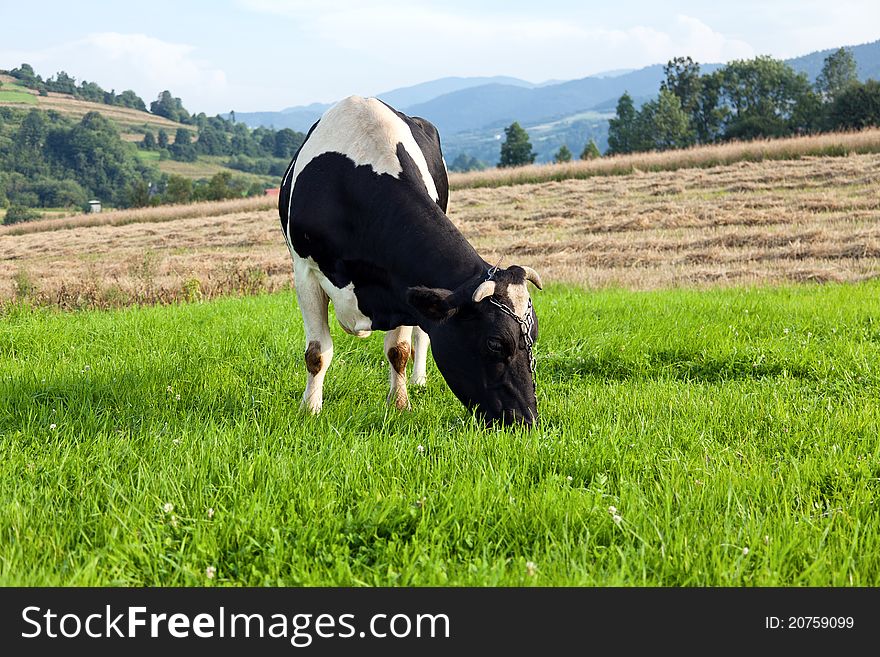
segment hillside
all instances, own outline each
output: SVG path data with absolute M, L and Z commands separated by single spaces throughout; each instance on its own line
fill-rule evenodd
M 167 91 L 160 95 L 159 105 L 167 96 L 180 106 L 173 115 L 181 121 L 171 120 L 157 110 L 149 112 L 113 103 L 114 94 L 106 95 L 104 103 L 82 99 L 82 89 L 71 84 L 76 94 L 51 91 L 54 79 L 43 80 L 24 64 L 33 77 L 24 79 L 20 70 L 0 74 L 0 220 L 7 221 L 7 207 L 37 208 L 38 213 L 78 212 L 87 207 L 87 199 L 98 198 L 108 208 L 258 194 L 274 186 L 305 135 L 288 130 L 279 132 L 263 128 L 252 129 L 221 118 L 189 113 Z
M 21 86 L 15 78 L 5 74 L 0 74 L 0 105 L 28 109 L 34 108 L 47 111 L 56 111 L 78 120 L 90 111 L 98 111 L 116 124 L 123 139 L 130 141 L 139 141 L 143 139 L 145 126 L 153 130 L 165 129 L 172 138 L 178 128 L 186 128 L 192 130 L 192 126 L 187 126 L 156 115 L 134 109 L 80 100 L 66 94 L 51 92 L 46 96 L 41 96 L 34 90 Z

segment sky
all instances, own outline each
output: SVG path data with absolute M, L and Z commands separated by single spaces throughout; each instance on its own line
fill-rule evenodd
M 764 55 L 784 59 L 826 49 L 880 40 L 880 4 L 877 0 L 647 1 L 531 0 L 372 0 L 152 0 L 143 3 L 120 0 L 38 1 L 0 0 L 0 69 L 11 69 L 26 61 L 45 79 L 62 70 L 80 81 L 92 81 L 109 90 L 133 89 L 148 104 L 167 89 L 191 112 L 212 115 L 229 112 L 273 111 L 314 102 L 332 102 L 350 94 L 371 95 L 447 76 L 512 76 L 535 82 L 575 79 L 613 70 L 639 68 L 686 55 L 701 63 L 718 63 Z

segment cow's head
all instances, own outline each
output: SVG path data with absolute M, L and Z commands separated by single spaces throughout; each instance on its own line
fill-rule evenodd
M 538 325 L 526 284 L 528 280 L 541 290 L 541 279 L 531 267 L 513 265 L 506 269 L 498 269 L 470 281 L 455 290 L 421 287 L 409 288 L 408 301 L 427 320 L 422 327 L 429 333 L 434 359 L 441 373 L 454 394 L 469 408 L 474 408 L 490 422 L 534 424 L 538 416 L 532 362 L 532 343 L 537 339 Z

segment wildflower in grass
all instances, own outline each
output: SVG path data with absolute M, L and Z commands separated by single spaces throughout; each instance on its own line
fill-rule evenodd
M 765 535 L 763 539 L 764 544 L 767 545 L 769 544 L 770 540 L 770 539 L 769 535 Z
M 172 527 L 177 528 L 178 524 L 178 519 L 176 515 L 171 515 L 170 519 L 170 523 Z
M 749 548 L 747 547 L 743 547 L 742 552 L 743 555 L 745 556 L 749 554 Z
M 617 514 L 612 515 L 612 519 L 614 523 L 619 525 L 622 521 L 622 517 Z
M 416 448 L 419 453 L 423 453 L 425 452 L 425 448 L 424 445 L 420 444 Z
M 570 475 L 566 478 L 568 482 L 572 482 L 573 481 L 573 477 Z
M 208 518 L 211 519 L 213 518 L 215 512 L 213 508 L 208 508 L 207 513 Z
M 205 574 L 208 580 L 209 579 L 214 579 L 214 578 L 216 574 L 216 567 L 212 566 L 208 566 L 206 569 Z
M 174 508 L 174 506 L 172 503 L 168 502 L 163 505 L 163 511 L 167 514 L 172 512 Z
M 617 513 L 617 508 L 614 506 L 612 505 L 608 507 L 608 510 L 609 514 L 614 515 L 618 514 Z
M 166 392 L 170 393 L 173 392 L 173 388 L 171 385 L 167 385 L 169 386 L 166 386 Z
M 172 443 L 175 445 L 179 445 L 181 440 L 176 438 L 172 440 Z
M 57 428 L 57 424 L 55 423 L 51 423 L 49 427 L 50 430 L 54 430 Z
M 532 561 L 527 561 L 525 565 L 526 567 L 526 574 L 531 577 L 535 576 L 537 571 L 537 564 Z
M 181 395 L 179 393 L 175 395 L 175 398 L 178 402 L 181 398 Z

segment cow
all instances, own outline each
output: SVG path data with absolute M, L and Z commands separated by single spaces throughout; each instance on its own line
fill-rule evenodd
M 542 288 L 540 276 L 530 266 L 490 266 L 447 217 L 449 182 L 437 128 L 424 118 L 407 116 L 378 99 L 350 96 L 333 105 L 311 128 L 283 176 L 278 204 L 281 226 L 292 258 L 296 296 L 305 327 L 307 383 L 300 405 L 317 414 L 323 405 L 323 383 L 334 352 L 328 321 L 329 300 L 344 331 L 363 338 L 375 330 L 385 331 L 384 349 L 389 365 L 389 403 L 399 408 L 409 408 L 406 375 L 407 361 L 413 360 L 410 384 L 425 385 L 428 345 L 441 374 L 456 397 L 490 424 L 533 426 L 538 417 L 532 346 L 538 335 L 538 323 L 526 283 Z

